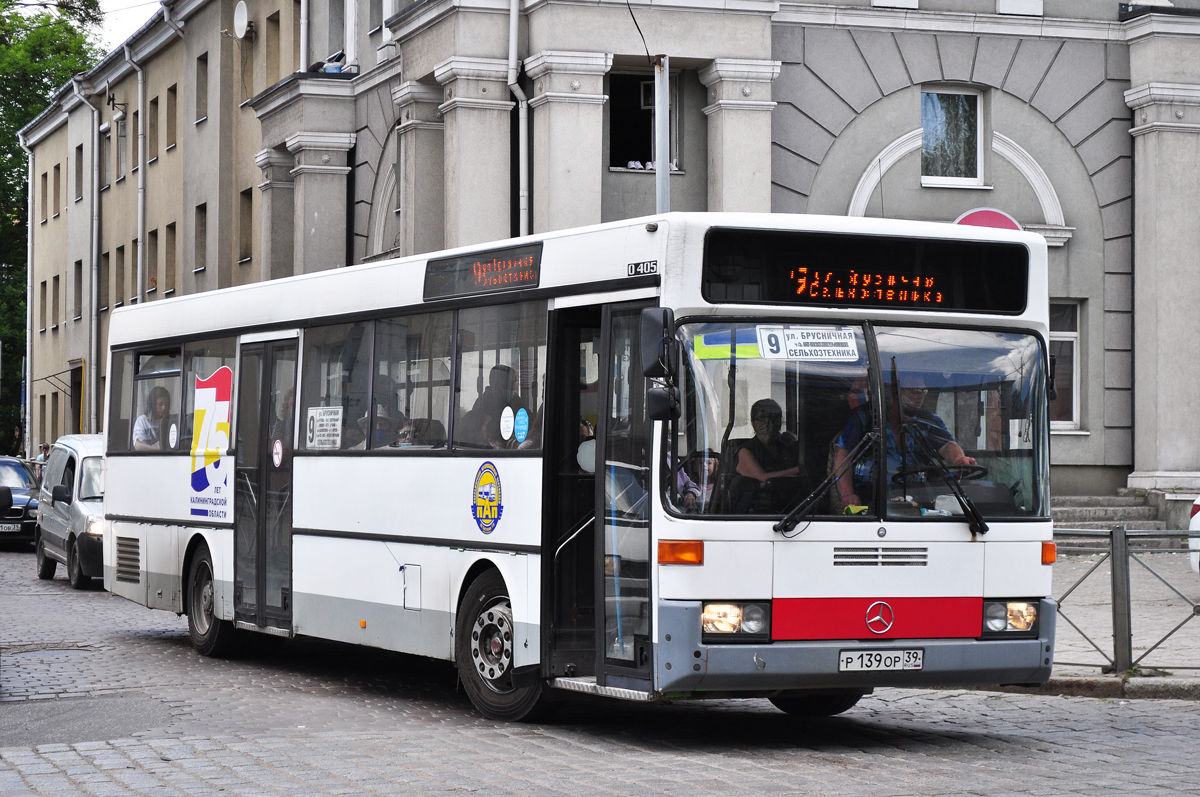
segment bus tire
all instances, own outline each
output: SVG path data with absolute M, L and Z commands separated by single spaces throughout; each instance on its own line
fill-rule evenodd
M 187 610 L 189 631 L 193 646 L 200 655 L 207 657 L 222 657 L 234 652 L 236 645 L 236 630 L 232 622 L 218 619 L 215 612 L 215 584 L 211 555 L 206 545 L 201 544 L 196 550 L 189 569 Z
M 83 573 L 79 552 L 78 543 L 78 539 L 73 539 L 69 550 L 67 567 L 69 582 L 73 590 L 80 590 L 87 589 L 91 583 L 91 578 Z
M 487 570 L 476 578 L 468 589 L 458 613 L 456 633 L 456 659 L 461 682 L 476 709 L 487 718 L 502 721 L 532 720 L 544 707 L 543 686 L 540 681 L 517 688 L 512 683 L 515 634 L 510 599 L 502 577 L 497 570 Z
M 800 717 L 828 717 L 843 713 L 856 705 L 864 694 L 860 692 L 802 695 L 780 695 L 769 698 L 776 707 L 788 714 Z
M 35 545 L 35 559 L 38 578 L 42 580 L 51 580 L 54 578 L 57 566 L 57 562 L 46 555 L 39 528 Z

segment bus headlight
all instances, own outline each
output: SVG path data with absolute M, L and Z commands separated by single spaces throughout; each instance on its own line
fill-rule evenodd
M 989 601 L 984 603 L 984 633 L 995 634 L 1030 632 L 1036 631 L 1038 603 L 1029 601 L 993 602 Z
M 706 603 L 703 607 L 701 620 L 703 637 L 719 636 L 723 639 L 713 641 L 762 641 L 770 637 L 770 603 Z

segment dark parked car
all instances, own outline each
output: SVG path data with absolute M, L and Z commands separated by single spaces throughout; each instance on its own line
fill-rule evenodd
M 12 506 L 0 513 L 0 542 L 9 541 L 31 542 L 34 540 L 38 508 L 38 479 L 30 468 L 21 460 L 10 457 L 0 457 L 0 486 L 10 487 L 12 498 Z
M 103 503 L 104 439 L 102 435 L 68 435 L 60 438 L 54 445 L 44 468 L 39 498 L 40 505 L 36 546 L 38 576 L 42 579 L 52 579 L 59 561 L 66 565 L 71 586 L 77 590 L 86 587 L 93 577 L 103 577 L 102 545 L 105 521 Z

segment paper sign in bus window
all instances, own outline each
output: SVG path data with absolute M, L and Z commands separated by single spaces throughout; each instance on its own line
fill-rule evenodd
M 306 448 L 312 450 L 338 450 L 341 446 L 342 421 L 343 409 L 340 405 L 328 407 L 311 407 L 307 409 L 306 434 Z
M 758 326 L 757 331 L 760 354 L 765 359 L 815 360 L 841 362 L 856 362 L 859 358 L 855 329 L 850 327 L 809 326 L 785 327 L 781 326 Z

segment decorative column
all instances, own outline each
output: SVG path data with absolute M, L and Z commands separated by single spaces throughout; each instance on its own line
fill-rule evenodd
M 299 274 L 345 266 L 347 262 L 346 241 L 348 176 L 350 172 L 347 154 L 356 141 L 355 133 L 319 132 L 298 132 L 286 137 L 286 149 L 294 155 L 295 165 L 290 173 L 294 178 L 294 273 Z
M 401 237 L 401 255 L 409 255 L 444 249 L 445 231 L 444 157 L 445 147 L 444 123 L 438 107 L 443 99 L 443 88 L 410 81 L 393 88 L 392 97 L 398 111 L 397 190 Z
M 434 71 L 435 78 L 444 89 L 443 102 L 439 107 L 444 123 L 444 246 L 448 248 L 511 237 L 510 111 L 514 105 L 507 84 L 507 62 L 501 59 L 455 56 L 439 64 Z
M 1200 243 L 1200 123 L 1200 74 L 1187 75 L 1182 72 L 1199 72 L 1200 42 L 1177 39 L 1160 42 L 1172 57 L 1139 60 L 1139 46 L 1131 47 L 1131 64 L 1135 87 L 1124 95 L 1133 111 L 1134 196 L 1133 301 L 1134 471 L 1127 480 L 1130 488 L 1200 491 L 1200 425 L 1196 424 L 1195 395 L 1200 386 L 1200 340 L 1195 327 L 1196 309 L 1200 304 L 1200 282 L 1197 278 L 1196 257 Z M 1148 75 L 1176 81 L 1190 76 L 1191 82 L 1137 82 Z M 1154 48 L 1153 38 L 1140 46 Z M 1193 55 L 1183 57 L 1183 47 Z
M 294 275 L 293 249 L 294 245 L 293 219 L 294 215 L 294 183 L 291 173 L 294 163 L 294 157 L 285 151 L 268 147 L 255 155 L 255 163 L 262 171 L 263 180 L 259 185 L 262 197 L 261 220 L 261 260 L 258 265 L 260 281 Z
M 603 110 L 607 97 L 603 92 L 603 78 L 612 66 L 612 53 L 542 51 L 524 61 L 525 70 L 534 83 L 534 93 L 528 104 L 533 109 L 532 212 L 532 232 L 542 232 L 600 223 L 603 163 Z
M 708 120 L 708 211 L 771 212 L 771 111 L 775 105 L 771 98 L 771 82 L 780 74 L 781 62 L 734 59 L 717 59 L 699 72 L 699 78 L 707 88 L 708 105 L 702 109 Z

